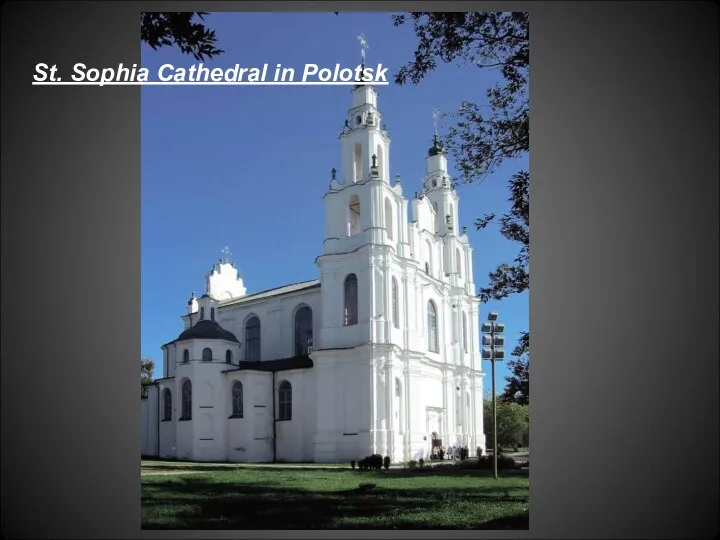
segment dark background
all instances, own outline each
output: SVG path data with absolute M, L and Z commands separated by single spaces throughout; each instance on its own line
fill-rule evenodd
M 2 7 L 2 362 L 2 533 L 8 538 L 81 538 L 181 537 L 181 533 L 140 532 L 138 360 L 140 335 L 140 91 L 138 87 L 31 87 L 36 62 L 71 67 L 76 61 L 99 67 L 140 63 L 139 11 L 348 9 L 355 10 L 528 10 L 531 14 L 531 64 L 532 280 L 530 298 L 533 361 L 531 531 L 487 533 L 488 537 L 563 538 L 712 538 L 718 531 L 718 92 L 718 6 L 711 2 L 444 3 L 275 3 L 7 2 Z M 260 537 L 270 532 L 229 532 L 214 537 Z M 394 537 L 441 536 L 431 531 L 406 531 Z M 336 533 L 298 532 L 294 536 L 321 537 Z M 442 536 L 478 536 L 472 532 L 442 532 Z M 204 537 L 199 531 L 182 537 Z

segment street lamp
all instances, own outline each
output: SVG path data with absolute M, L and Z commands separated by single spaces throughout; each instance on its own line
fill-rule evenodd
M 497 458 L 498 454 L 497 429 L 496 392 L 495 383 L 495 361 L 500 361 L 504 359 L 504 338 L 505 324 L 497 322 L 498 315 L 497 312 L 491 312 L 488 316 L 488 322 L 484 322 L 481 327 L 482 337 L 482 359 L 491 361 L 492 397 L 492 426 L 493 460 L 493 475 L 496 480 L 498 477 L 498 465 Z

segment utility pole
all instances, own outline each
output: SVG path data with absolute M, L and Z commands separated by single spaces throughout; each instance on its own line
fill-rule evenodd
M 488 316 L 488 322 L 483 323 L 481 328 L 482 336 L 482 359 L 491 361 L 492 396 L 492 435 L 493 457 L 493 477 L 498 480 L 498 454 L 499 446 L 497 440 L 497 414 L 495 372 L 495 362 L 500 361 L 504 359 L 504 338 L 505 324 L 497 322 L 498 315 L 497 312 L 491 312 Z

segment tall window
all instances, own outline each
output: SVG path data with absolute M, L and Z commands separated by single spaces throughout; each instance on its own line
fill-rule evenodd
M 344 284 L 344 324 L 348 326 L 357 324 L 358 320 L 358 285 L 357 276 L 354 274 L 349 274 L 346 278 Z
M 192 386 L 190 380 L 185 380 L 182 386 L 182 409 L 181 420 L 190 420 L 192 417 Z
M 214 321 L 215 319 L 215 308 L 213 307 L 211 307 L 211 320 Z
M 202 352 L 202 361 L 207 362 L 211 362 L 212 360 L 212 350 L 209 348 L 204 348 Z
M 241 381 L 237 381 L 233 384 L 232 391 L 232 417 L 241 418 L 243 417 L 243 387 Z
M 467 340 L 467 319 L 466 314 L 464 311 L 462 314 L 462 343 L 463 353 L 467 353 L 468 349 Z
M 394 228 L 392 204 L 389 198 L 386 198 L 384 206 L 385 216 L 385 226 L 387 233 L 388 239 L 392 241 L 394 238 Z
M 261 357 L 261 343 L 260 339 L 261 333 L 261 324 L 259 319 L 257 316 L 253 316 L 247 321 L 245 331 L 245 361 L 260 361 Z
M 359 197 L 356 195 L 352 195 L 349 200 L 348 213 L 348 235 L 351 236 L 361 233 L 361 206 Z
M 288 381 L 283 381 L 280 385 L 278 391 L 278 420 L 292 420 L 292 387 Z
M 425 265 L 426 273 L 432 274 L 433 269 L 433 265 L 432 248 L 430 242 L 426 240 L 425 245 L 425 255 L 426 261 Z
M 228 364 L 232 364 L 233 356 L 232 351 L 228 349 L 226 352 L 225 359 L 226 363 Z
M 204 318 L 205 312 L 204 307 L 200 307 L 200 319 L 203 320 L 204 320 Z
M 437 311 L 434 302 L 430 301 L 428 304 L 427 314 L 428 336 L 428 349 L 433 352 L 438 352 L 439 350 L 438 344 L 437 323 Z
M 165 421 L 170 421 L 172 418 L 172 395 L 170 389 L 165 389 L 163 395 L 163 412 L 164 410 L 163 419 Z
M 398 287 L 396 277 L 392 277 L 392 311 L 393 323 L 395 328 L 399 328 L 399 320 L 398 297 Z
M 189 362 L 190 358 L 188 349 L 185 349 L 183 352 L 183 362 L 185 363 Z
M 309 306 L 303 306 L 295 313 L 295 355 L 298 356 L 304 355 L 312 350 L 313 336 L 313 328 L 312 311 Z

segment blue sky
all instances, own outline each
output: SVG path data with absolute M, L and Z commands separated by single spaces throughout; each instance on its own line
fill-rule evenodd
M 328 186 L 331 168 L 341 168 L 338 136 L 350 104 L 350 86 L 144 86 L 142 90 L 142 172 L 142 323 L 141 356 L 156 359 L 156 377 L 162 376 L 160 345 L 178 336 L 190 292 L 204 292 L 203 277 L 227 245 L 250 293 L 319 276 L 314 260 L 321 253 L 325 222 L 322 197 Z M 369 44 L 367 66 L 382 63 L 390 76 L 413 57 L 416 41 L 410 25 L 394 28 L 390 13 L 213 13 L 205 20 L 216 32 L 223 55 L 205 62 L 206 67 L 252 67 L 280 63 L 301 73 L 305 64 L 357 66 L 361 52 L 356 36 L 364 32 Z M 390 153 L 391 175 L 401 174 L 407 199 L 419 189 L 433 127 L 432 108 L 453 112 L 463 100 L 482 101 L 496 74 L 468 66 L 442 64 L 417 86 L 379 86 L 379 106 L 392 138 Z M 475 232 L 473 220 L 488 212 L 502 213 L 509 207 L 506 181 L 524 161 L 504 165 L 483 183 L 460 186 L 459 224 L 467 225 L 474 252 L 474 276 L 477 286 L 485 285 L 488 275 L 498 264 L 513 261 L 518 247 L 500 236 L 497 227 Z M 482 319 L 495 310 L 506 325 L 507 350 L 511 350 L 519 333 L 529 327 L 528 293 L 480 306 Z M 187 68 L 196 61 L 173 48 L 152 49 L 142 44 L 142 65 L 154 73 L 164 62 Z M 498 392 L 504 385 L 505 369 L 501 363 L 497 372 Z

